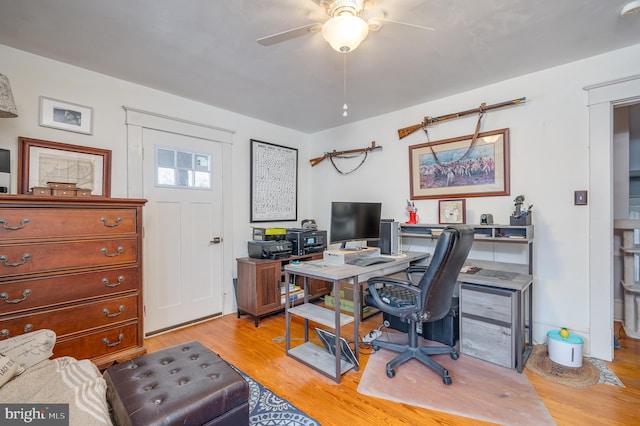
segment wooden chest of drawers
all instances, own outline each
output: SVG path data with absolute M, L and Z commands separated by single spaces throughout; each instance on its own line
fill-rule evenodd
M 89 358 L 102 369 L 117 361 L 144 354 L 142 310 L 142 208 L 146 200 L 100 198 L 96 197 L 76 198 L 17 196 L 0 196 L 0 339 L 43 328 L 53 329 L 58 335 L 53 357 L 72 356 L 80 359 Z

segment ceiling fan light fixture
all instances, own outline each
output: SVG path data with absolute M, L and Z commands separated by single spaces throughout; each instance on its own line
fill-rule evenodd
M 620 14 L 621 17 L 634 15 L 640 13 L 640 1 L 632 1 L 628 3 L 621 9 Z
M 367 37 L 369 28 L 366 22 L 361 18 L 348 13 L 343 13 L 328 20 L 324 25 L 322 29 L 322 34 L 326 41 L 330 44 L 332 48 L 339 52 L 346 53 L 355 50 L 360 44 Z

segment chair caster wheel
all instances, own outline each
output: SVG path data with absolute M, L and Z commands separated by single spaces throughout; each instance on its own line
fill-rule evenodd
M 443 383 L 446 385 L 451 385 L 452 383 L 452 381 L 451 377 L 447 376 L 443 376 Z
M 378 345 L 374 344 L 372 344 L 372 349 L 375 351 L 377 351 L 381 348 Z
M 386 373 L 389 379 L 390 378 L 394 378 L 396 373 L 395 372 L 393 369 L 387 369 Z
M 455 351 L 454 351 L 450 353 L 450 357 L 454 360 L 457 360 L 459 358 L 459 354 Z

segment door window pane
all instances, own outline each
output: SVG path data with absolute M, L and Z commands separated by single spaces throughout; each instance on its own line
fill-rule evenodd
M 158 186 L 189 188 L 211 188 L 211 172 L 210 168 L 211 160 L 210 156 L 206 154 L 196 153 L 164 147 L 156 147 L 156 174 Z

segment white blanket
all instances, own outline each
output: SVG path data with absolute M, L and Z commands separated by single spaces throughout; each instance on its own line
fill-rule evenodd
M 29 368 L 22 374 L 16 377 L 0 388 L 0 400 L 4 403 L 69 403 L 69 410 L 70 426 L 112 425 L 109 414 L 106 398 L 106 383 L 95 365 L 88 360 L 79 360 L 69 357 L 63 357 L 51 360 L 47 359 Z

